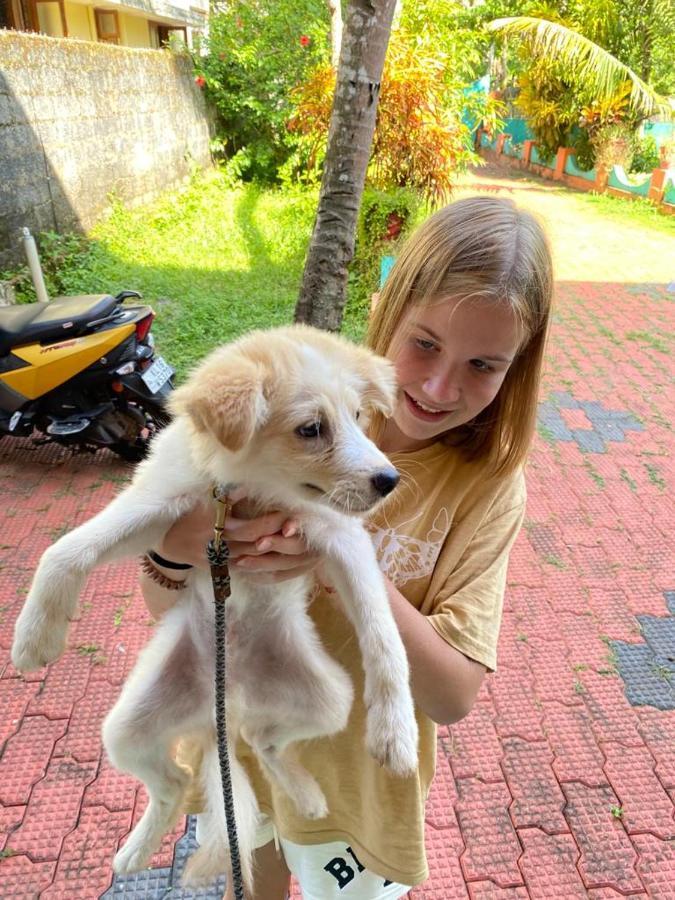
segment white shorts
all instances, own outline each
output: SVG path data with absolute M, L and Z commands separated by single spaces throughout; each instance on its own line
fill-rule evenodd
M 303 900 L 338 900 L 343 897 L 349 900 L 397 900 L 406 896 L 411 887 L 389 881 L 365 868 L 349 845 L 340 841 L 310 845 L 301 845 L 285 840 L 279 836 L 271 820 L 267 818 L 259 826 L 255 843 L 258 848 L 274 841 L 283 854 L 286 864 L 300 886 Z

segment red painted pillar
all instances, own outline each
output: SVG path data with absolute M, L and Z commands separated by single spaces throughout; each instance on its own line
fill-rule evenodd
M 574 153 L 574 149 L 569 147 L 559 147 L 557 152 L 555 169 L 553 176 L 554 180 L 562 180 L 564 176 L 566 162 L 569 156 Z
M 652 172 L 648 194 L 649 199 L 657 203 L 661 203 L 665 191 L 666 177 L 668 173 L 666 169 L 662 168 L 656 168 Z

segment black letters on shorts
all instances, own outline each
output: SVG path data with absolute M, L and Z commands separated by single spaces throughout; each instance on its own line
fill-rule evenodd
M 354 870 L 347 864 L 345 859 L 340 857 L 335 857 L 323 868 L 336 879 L 341 890 L 353 880 L 355 876 Z
M 354 869 L 341 857 L 334 857 L 323 869 L 333 876 L 337 881 L 340 890 L 344 889 L 355 877 Z M 356 855 L 351 847 L 347 847 L 346 851 L 352 858 L 357 867 L 359 873 L 365 871 L 365 867 L 361 864 Z M 386 887 L 394 882 L 385 879 L 383 886 Z

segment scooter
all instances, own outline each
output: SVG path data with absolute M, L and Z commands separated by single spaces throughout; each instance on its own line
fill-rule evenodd
M 127 290 L 115 295 L 90 295 L 56 298 L 50 301 L 0 308 L 0 437 L 33 437 L 37 443 L 53 442 L 81 451 L 93 451 L 106 447 L 128 461 L 138 461 L 145 455 L 153 435 L 169 418 L 165 403 L 173 388 L 172 378 L 174 371 L 161 356 L 155 356 L 151 327 L 155 312 L 147 305 L 126 305 L 124 301 L 143 299 L 138 292 Z

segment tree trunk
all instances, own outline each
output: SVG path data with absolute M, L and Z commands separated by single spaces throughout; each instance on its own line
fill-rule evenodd
M 338 70 L 341 49 L 341 45 L 343 25 L 342 17 L 341 0 L 327 0 L 331 18 L 331 63 L 334 69 Z
M 396 0 L 351 0 L 342 36 L 342 46 L 317 213 L 305 265 L 300 293 L 294 319 L 332 331 L 339 331 L 346 297 L 347 268 L 353 256 L 358 214 L 374 132 L 381 77 Z

